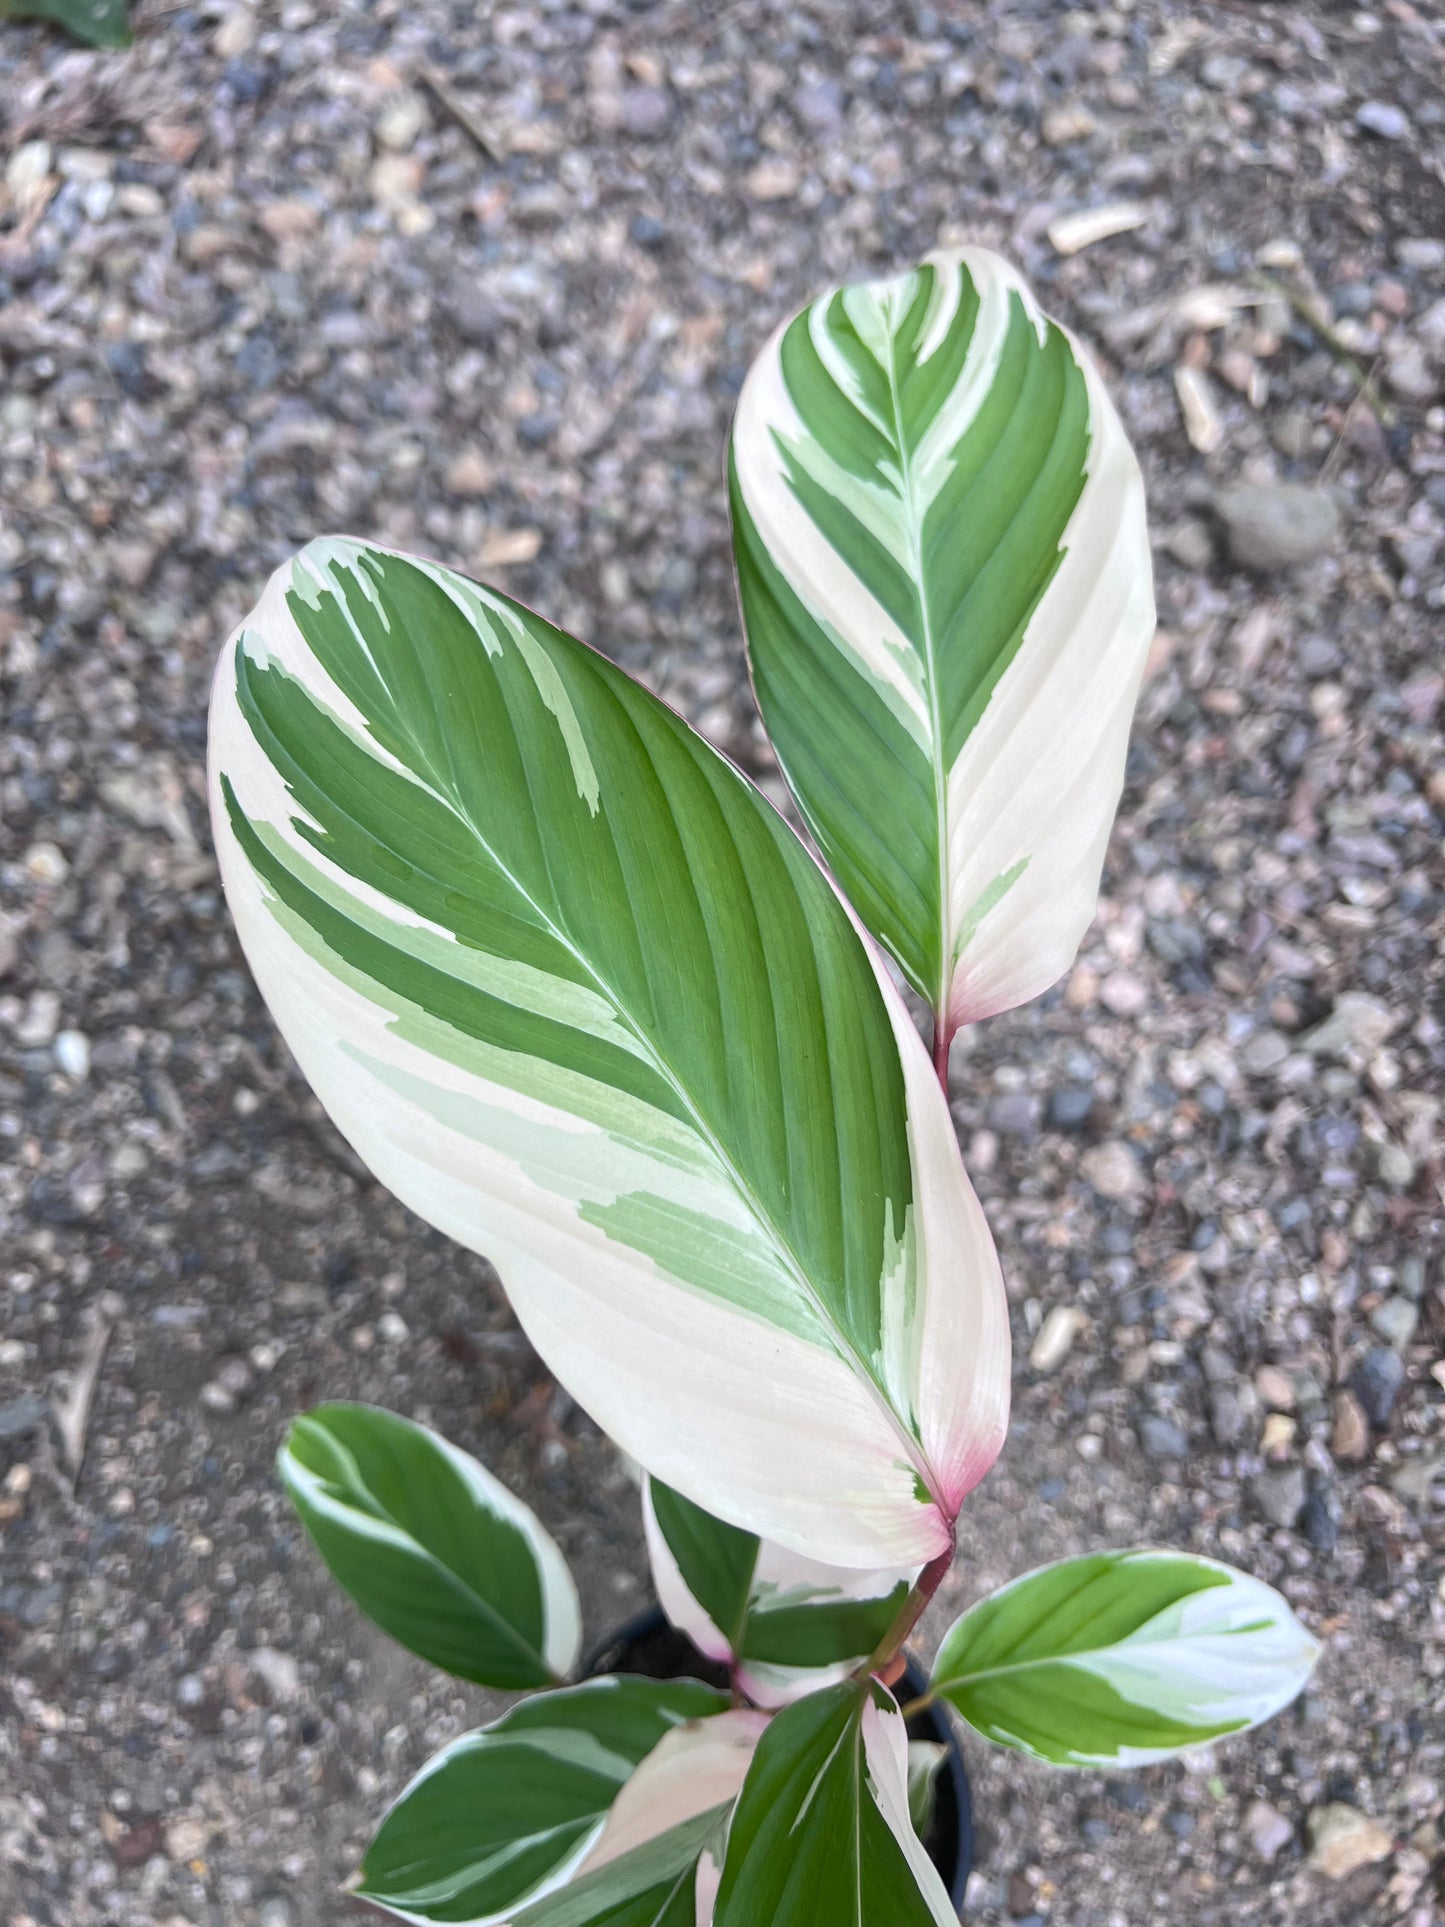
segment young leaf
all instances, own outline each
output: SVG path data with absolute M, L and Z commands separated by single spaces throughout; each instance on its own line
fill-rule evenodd
M 529 1699 L 482 1731 L 466 1734 L 439 1752 L 408 1785 L 386 1815 L 363 1860 L 360 1895 L 407 1920 L 469 1924 L 509 1920 L 514 1911 L 571 1879 L 602 1839 L 608 1816 L 632 1773 L 673 1733 L 723 1716 L 727 1698 L 695 1682 L 609 1677 Z
M 905 1008 L 822 872 L 754 788 L 671 712 L 609 663 L 508 600 L 442 569 L 353 542 L 316 542 L 280 571 L 219 662 L 211 718 L 212 815 L 226 892 L 251 965 L 287 1040 L 337 1123 L 376 1173 L 426 1219 L 497 1263 L 524 1328 L 551 1369 L 625 1450 L 712 1512 L 842 1565 L 921 1564 L 949 1544 L 949 1518 L 998 1453 L 1008 1410 L 1008 1322 L 997 1257 L 958 1156 L 951 1120 Z
M 560 1551 L 530 1510 L 473 1459 L 423 1427 L 375 1407 L 333 1402 L 296 1418 L 278 1457 L 278 1471 L 292 1502 L 334 1577 L 367 1615 L 403 1646 L 451 1674 L 482 1684 L 510 1689 L 548 1685 L 572 1669 L 580 1650 L 580 1615 L 576 1589 Z
M 1089 1555 L 1046 1566 L 1008 1585 L 966 1612 L 945 1635 L 934 1668 L 932 1688 L 988 1739 L 1058 1765 L 1143 1764 L 1266 1720 L 1295 1698 L 1309 1677 L 1320 1650 L 1278 1593 L 1262 1583 L 1212 1560 L 1164 1551 L 1125 1551 Z
M 908 1807 L 906 1735 L 892 1697 L 878 1684 L 848 1682 L 808 1696 L 777 1715 L 764 1733 L 733 1815 L 715 1913 L 716 1927 L 818 1927 L 956 1927 L 956 1918 L 942 1883 L 912 1829 Z
M 738 1666 L 739 1681 L 756 1704 L 774 1707 L 843 1677 L 867 1657 L 895 1619 L 917 1573 L 830 1567 L 725 1524 L 658 1481 L 649 1478 L 644 1485 L 644 1519 L 655 1586 L 664 1612 L 710 1659 Z
M 948 1746 L 936 1741 L 909 1741 L 907 1749 L 907 1795 L 910 1820 L 914 1831 L 920 1840 L 926 1839 L 936 1808 L 939 1775 L 948 1756 Z
M 1097 373 L 1071 336 L 1041 315 L 1015 272 L 982 248 L 935 254 L 914 272 L 829 293 L 777 330 L 744 382 L 731 441 L 730 484 L 740 593 L 759 708 L 791 789 L 841 887 L 935 1013 L 945 1042 L 959 1025 L 1039 994 L 1067 968 L 1092 917 L 1106 842 L 1122 785 L 1129 724 L 1155 622 L 1140 471 Z

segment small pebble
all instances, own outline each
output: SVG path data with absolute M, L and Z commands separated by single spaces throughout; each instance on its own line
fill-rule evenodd
M 1075 1339 L 1085 1322 L 1083 1313 L 1076 1306 L 1056 1305 L 1047 1314 L 1030 1350 L 1029 1361 L 1031 1368 L 1044 1376 L 1058 1369 L 1072 1348 Z
M 1350 1377 L 1350 1387 L 1370 1424 L 1377 1429 L 1384 1429 L 1389 1425 L 1397 1396 L 1404 1381 L 1405 1367 L 1397 1351 L 1386 1347 L 1374 1347 L 1365 1354 Z
M 1080 1168 L 1085 1179 L 1103 1198 L 1113 1201 L 1122 1201 L 1136 1196 L 1144 1189 L 1144 1179 L 1137 1156 L 1131 1146 L 1121 1141 L 1113 1140 L 1094 1147 L 1084 1153 L 1080 1161 Z
M 1406 1349 L 1415 1335 L 1420 1315 L 1418 1305 L 1405 1297 L 1398 1296 L 1385 1299 L 1370 1315 L 1370 1322 L 1375 1332 L 1397 1351 Z
M 1277 1809 L 1262 1801 L 1254 1801 L 1245 1816 L 1244 1830 L 1256 1855 L 1266 1861 L 1272 1861 L 1294 1838 L 1294 1827 Z
M 1305 1474 L 1302 1468 L 1296 1465 L 1270 1469 L 1256 1475 L 1250 1482 L 1250 1489 L 1260 1512 L 1271 1525 L 1287 1529 L 1293 1528 L 1306 1502 Z
M 1221 491 L 1214 497 L 1214 507 L 1225 526 L 1230 555 L 1239 566 L 1264 573 L 1297 567 L 1316 560 L 1335 542 L 1341 516 L 1333 499 L 1326 491 L 1296 483 L 1243 485 Z
M 53 1053 L 58 1069 L 79 1083 L 88 1077 L 91 1063 L 91 1049 L 89 1040 L 85 1033 L 77 1029 L 62 1029 L 55 1035 Z
M 1370 1447 L 1370 1434 L 1368 1421 L 1359 1400 L 1348 1390 L 1341 1390 L 1336 1394 L 1330 1449 L 1336 1459 L 1346 1463 L 1357 1463 L 1367 1458 Z
M 1376 100 L 1365 101 L 1356 112 L 1356 123 L 1361 129 L 1389 142 L 1404 140 L 1410 133 L 1410 123 L 1403 110 L 1395 104 Z
M 1364 1866 L 1372 1865 L 1388 1857 L 1394 1850 L 1394 1837 L 1371 1817 L 1344 1803 L 1332 1803 L 1309 1814 L 1307 1829 L 1310 1841 L 1309 1864 L 1333 1881 L 1345 1880 Z
M 1176 1423 L 1157 1414 L 1145 1414 L 1138 1422 L 1137 1428 L 1140 1444 L 1147 1457 L 1154 1458 L 1184 1458 L 1188 1452 L 1189 1444 L 1187 1435 Z

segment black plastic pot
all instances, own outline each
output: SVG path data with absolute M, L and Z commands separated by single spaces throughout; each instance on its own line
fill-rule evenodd
M 973 1835 L 970 1787 L 959 1743 L 943 1708 L 934 1704 L 908 1719 L 909 1739 L 942 1743 L 948 1751 L 937 1781 L 935 1809 L 924 1845 L 961 1916 L 967 1880 L 973 1864 Z M 670 1624 L 656 1606 L 631 1619 L 589 1657 L 585 1668 L 588 1677 L 612 1672 L 659 1679 L 689 1677 L 726 1689 L 730 1683 L 726 1668 L 704 1658 L 687 1637 Z M 918 1697 L 928 1689 L 926 1679 L 910 1659 L 896 1693 L 901 1700 Z

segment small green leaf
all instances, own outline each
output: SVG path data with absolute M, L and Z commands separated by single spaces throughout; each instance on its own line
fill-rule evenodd
M 1293 1700 L 1309 1676 L 1320 1650 L 1280 1596 L 1263 1583 L 1208 1559 L 1162 1551 L 1123 1551 L 1065 1560 L 1027 1575 L 971 1608 L 945 1635 L 934 1669 L 932 1688 L 988 1739 L 1058 1765 L 1142 1764 L 1259 1723 Z
M 127 17 L 127 0 L 0 0 L 0 18 L 40 20 L 58 24 L 80 42 L 96 47 L 118 49 L 128 47 L 132 40 Z
M 887 1591 L 868 1598 L 828 1597 L 820 1591 L 793 1604 L 786 1593 L 777 1595 L 781 1603 L 757 1602 L 748 1622 L 742 1655 L 745 1660 L 773 1667 L 818 1668 L 867 1657 L 890 1627 L 910 1590 L 910 1581 L 902 1577 Z
M 580 1616 L 576 1590 L 561 1553 L 531 1512 L 476 1461 L 419 1425 L 373 1407 L 340 1403 L 321 1406 L 296 1420 L 278 1458 L 279 1476 L 331 1572 L 365 1614 L 408 1649 L 455 1676 L 509 1690 L 552 1684 L 575 1664 L 580 1645 Z
M 710 1718 L 726 1710 L 727 1698 L 695 1682 L 608 1677 L 527 1700 L 490 1726 L 454 1741 L 429 1761 L 390 1809 L 363 1859 L 361 1896 L 412 1920 L 453 1923 L 507 1916 L 575 1869 L 595 1844 L 614 1800 L 631 1774 L 669 1732 L 686 1721 Z
M 917 1842 L 908 1817 L 906 1752 L 898 1709 L 880 1686 L 849 1681 L 802 1699 L 778 1714 L 761 1738 L 732 1820 L 715 1914 L 716 1927 L 877 1927 L 937 1927 L 955 1919 L 941 1882 Z

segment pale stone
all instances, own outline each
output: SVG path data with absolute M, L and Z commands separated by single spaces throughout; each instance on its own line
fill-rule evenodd
M 1056 1305 L 1050 1309 L 1030 1350 L 1029 1362 L 1032 1369 L 1042 1374 L 1048 1374 L 1056 1370 L 1068 1355 L 1079 1332 L 1086 1322 L 1083 1312 L 1076 1306 Z
M 1082 1173 L 1093 1188 L 1104 1198 L 1117 1201 L 1135 1197 L 1143 1188 L 1144 1180 L 1136 1154 L 1128 1144 L 1113 1139 L 1086 1151 L 1080 1161 Z
M 1308 1830 L 1311 1843 L 1310 1864 L 1334 1881 L 1344 1880 L 1362 1867 L 1377 1863 L 1390 1855 L 1394 1847 L 1393 1837 L 1371 1817 L 1346 1804 L 1333 1802 L 1309 1815 Z

